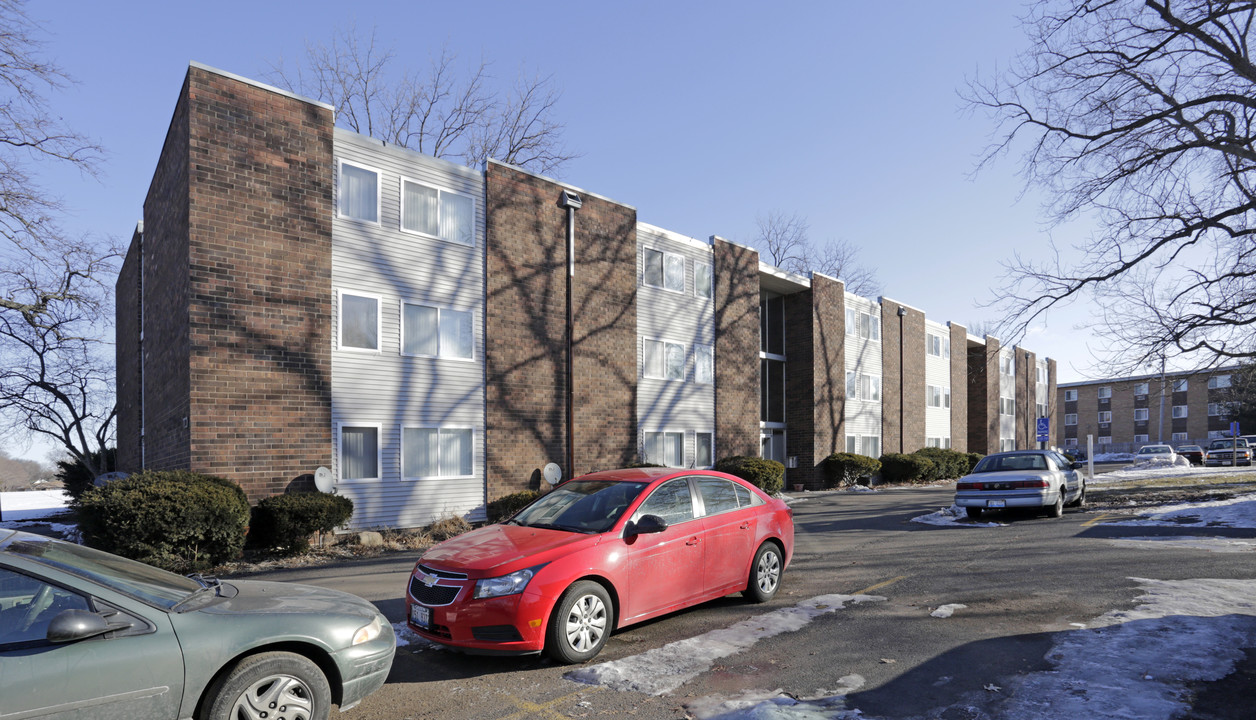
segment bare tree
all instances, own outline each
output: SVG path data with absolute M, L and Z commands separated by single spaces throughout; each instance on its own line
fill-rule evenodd
M 1088 241 L 1042 262 L 1017 256 L 1008 263 L 1007 283 L 996 291 L 996 305 L 1007 313 L 1002 336 L 1015 337 L 1053 308 L 1078 299 L 1095 303 L 1096 326 L 1111 338 L 1117 371 L 1155 366 L 1163 358 L 1187 358 L 1192 365 L 1256 356 L 1256 244 L 1252 236 L 1256 210 L 1256 66 L 1249 55 L 1256 4 L 1203 0 L 1068 0 L 1037 3 L 1025 20 L 1031 46 L 1006 74 L 970 83 L 965 94 L 972 107 L 988 109 L 1001 123 L 985 163 L 1013 149 L 1023 149 L 1022 169 L 1028 183 L 1047 191 L 1049 215 L 1058 223 L 1084 216 L 1098 220 L 1098 229 Z
M 0 430 L 52 437 L 77 460 L 104 448 L 110 439 L 114 410 L 111 360 L 100 351 L 111 311 L 110 294 L 117 249 L 107 242 L 65 237 L 57 223 L 61 201 L 38 185 L 34 172 L 40 163 L 65 163 L 91 174 L 100 155 L 100 148 L 63 126 L 48 108 L 44 94 L 61 88 L 70 80 L 59 67 L 41 58 L 36 26 L 18 0 L 0 0 L 0 86 L 5 90 L 0 106 Z
M 550 77 L 520 75 L 508 90 L 497 90 L 489 63 L 482 61 L 462 75 L 457 68 L 457 57 L 444 47 L 424 73 L 394 72 L 395 53 L 389 48 L 379 48 L 375 30 L 363 38 L 353 25 L 333 36 L 329 45 L 307 43 L 304 63 L 289 71 L 280 60 L 265 76 L 283 87 L 330 103 L 336 110 L 337 122 L 354 131 L 437 157 L 456 158 L 469 165 L 479 165 L 489 157 L 542 173 L 553 174 L 576 155 L 564 149 L 562 138 L 564 126 L 554 118 L 561 95 Z
M 810 238 L 810 226 L 805 218 L 795 213 L 789 215 L 775 210 L 756 218 L 758 234 L 752 243 L 775 266 L 802 275 L 815 271 L 843 280 L 847 291 L 866 297 L 874 297 L 880 294 L 881 287 L 874 270 L 859 262 L 859 249 L 844 240 L 832 240 L 818 247 Z

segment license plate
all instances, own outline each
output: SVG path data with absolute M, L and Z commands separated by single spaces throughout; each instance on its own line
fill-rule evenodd
M 410 621 L 417 626 L 424 628 L 429 628 L 431 624 L 431 609 L 420 605 L 411 605 Z
M 987 500 L 987 507 L 994 508 L 1004 508 L 1006 501 L 1001 499 L 997 500 Z

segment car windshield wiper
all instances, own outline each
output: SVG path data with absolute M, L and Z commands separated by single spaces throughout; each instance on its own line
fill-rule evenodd
M 530 523 L 525 526 L 527 527 L 556 530 L 568 532 L 583 532 L 576 528 L 550 523 Z

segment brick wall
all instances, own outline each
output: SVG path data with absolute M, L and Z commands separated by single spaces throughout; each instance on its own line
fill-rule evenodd
M 759 456 L 760 383 L 759 358 L 760 338 L 758 252 L 715 237 L 713 241 L 713 254 L 715 285 L 715 387 L 716 459 L 737 455 Z
M 1036 436 L 1036 355 L 1017 346 L 1014 350 L 1016 360 L 1015 369 L 1015 387 L 1017 411 L 1016 424 L 1017 449 L 1037 447 Z
M 926 350 L 925 315 L 920 311 L 882 297 L 883 390 L 882 395 L 883 419 L 883 452 L 914 452 L 926 445 L 925 417 L 926 397 L 925 362 Z M 906 312 L 900 319 L 899 312 L 900 307 Z
M 985 344 L 973 343 L 968 348 L 968 451 L 989 454 L 999 450 L 999 340 L 985 335 Z
M 489 500 L 536 485 L 541 467 L 550 462 L 566 466 L 566 211 L 556 205 L 562 185 L 502 164 L 489 163 L 486 174 L 487 216 L 487 293 L 485 355 L 487 380 L 486 470 Z M 575 474 L 620 466 L 633 460 L 637 451 L 636 391 L 636 213 L 633 209 L 585 193 L 582 208 L 575 213 L 576 273 L 573 294 L 575 353 Z
M 787 455 L 798 457 L 798 468 L 786 471 L 789 484 L 801 483 L 810 488 L 822 488 L 825 481 L 822 463 L 829 454 L 844 450 L 843 424 L 845 399 L 844 370 L 844 283 L 817 274 L 812 277 L 811 289 L 785 296 L 785 332 L 788 342 L 786 369 L 786 397 Z
M 139 295 L 140 287 L 140 242 L 137 232 L 133 237 L 116 280 L 116 295 L 115 363 L 117 382 L 116 396 L 117 410 L 116 420 L 117 466 L 131 471 L 139 469 L 142 465 L 140 442 L 141 411 L 140 337 Z
M 188 156 L 192 170 L 188 185 L 189 291 L 187 301 L 190 457 L 191 469 L 234 479 L 253 500 L 285 491 L 294 481 L 307 486 L 316 467 L 331 465 L 331 419 L 330 415 L 332 152 L 333 114 L 328 107 L 298 99 L 193 66 L 188 73 Z
M 951 410 L 951 449 L 961 452 L 968 452 L 968 395 L 967 391 L 968 373 L 967 330 L 962 326 L 952 323 L 949 327 L 949 335 L 951 351 L 950 384 L 952 389 Z
M 1062 418 L 1057 422 L 1056 402 L 1057 394 L 1057 362 L 1053 359 L 1048 358 L 1047 362 L 1048 382 L 1046 402 L 1047 402 L 1047 417 L 1051 419 L 1050 430 L 1050 445 L 1054 447 L 1063 447 L 1063 435 L 1060 423 Z

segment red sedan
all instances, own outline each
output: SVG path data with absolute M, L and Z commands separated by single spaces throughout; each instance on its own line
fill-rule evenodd
M 736 592 L 761 603 L 774 597 L 793 551 L 792 510 L 740 478 L 716 472 L 654 467 L 594 473 L 563 483 L 503 523 L 486 526 L 433 546 L 415 565 L 406 597 L 409 627 L 426 639 L 468 652 L 494 654 L 543 652 L 561 663 L 580 663 L 596 656 L 613 630 Z

